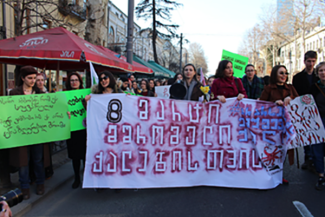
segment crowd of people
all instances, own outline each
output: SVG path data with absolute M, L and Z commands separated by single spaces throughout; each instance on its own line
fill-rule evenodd
M 188 64 L 184 66 L 182 73 L 177 73 L 174 78 L 167 80 L 141 79 L 139 83 L 133 75 L 126 77 L 122 76 L 116 79 L 112 73 L 108 71 L 99 72 L 99 83 L 91 88 L 91 94 L 110 94 L 127 92 L 149 97 L 156 97 L 155 86 L 181 84 L 186 91 L 184 95 L 181 99 L 185 100 L 198 101 L 218 100 L 222 103 L 226 102 L 227 98 L 235 97 L 239 100 L 246 98 L 273 102 L 280 106 L 286 106 L 296 97 L 306 94 L 312 94 L 318 107 L 323 124 L 325 120 L 325 62 L 319 63 L 315 69 L 317 58 L 317 53 L 313 51 L 308 51 L 305 55 L 304 62 L 306 66 L 304 70 L 294 76 L 292 84 L 288 84 L 288 72 L 285 66 L 281 65 L 277 65 L 273 67 L 269 78 L 263 79 L 257 77 L 254 65 L 248 64 L 245 69 L 245 76 L 241 79 L 233 77 L 233 66 L 231 61 L 225 60 L 220 61 L 217 69 L 215 75 L 208 78 L 206 82 L 210 89 L 210 98 L 200 89 L 203 85 L 201 74 L 199 74 L 193 64 Z M 46 171 L 51 174 L 50 155 L 46 144 L 37 144 L 10 149 L 10 159 L 15 159 L 10 161 L 10 165 L 19 168 L 19 179 L 25 200 L 30 197 L 29 187 L 31 179 L 30 170 L 34 173 L 36 186 L 36 194 L 40 195 L 44 194 L 44 183 L 46 175 Z M 71 132 L 71 138 L 67 140 L 68 157 L 72 160 L 72 164 L 75 177 L 72 186 L 74 189 L 79 187 L 81 183 L 80 175 L 81 167 L 81 161 L 85 166 L 86 144 L 86 130 L 80 130 Z M 23 66 L 20 71 L 20 79 L 17 87 L 10 91 L 10 95 L 24 95 L 48 93 L 44 86 L 45 77 L 44 74 L 40 74 L 31 66 Z M 305 146 L 304 151 L 305 161 L 302 165 L 302 169 L 316 171 L 319 176 L 316 185 L 316 189 L 321 190 L 325 187 L 324 170 L 324 143 Z M 84 88 L 83 82 L 81 77 L 76 71 L 68 74 L 66 82 L 66 90 L 76 90 Z M 293 150 L 288 152 L 289 163 L 293 164 Z M 85 105 L 90 99 L 92 95 L 86 95 L 84 103 Z M 284 178 L 283 183 L 289 183 Z

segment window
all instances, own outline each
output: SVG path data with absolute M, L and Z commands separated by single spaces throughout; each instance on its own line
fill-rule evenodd
M 309 44 L 307 44 L 307 49 L 306 49 L 308 52 L 309 48 Z
M 322 39 L 320 37 L 320 47 L 322 47 Z
M 109 38 L 109 43 L 114 43 L 114 30 L 112 26 L 110 26 L 109 31 L 108 40 Z
M 318 45 L 319 41 L 317 39 L 316 48 L 316 49 L 319 48 L 319 43 Z
M 315 50 L 315 40 L 313 43 L 313 48 L 311 49 Z

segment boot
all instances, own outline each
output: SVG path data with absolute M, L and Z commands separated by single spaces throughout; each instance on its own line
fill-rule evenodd
M 43 195 L 45 191 L 44 190 L 44 184 L 39 184 L 38 186 L 37 184 L 36 193 L 38 195 Z
M 30 193 L 29 189 L 22 189 L 23 197 L 24 200 L 28 200 L 30 197 Z

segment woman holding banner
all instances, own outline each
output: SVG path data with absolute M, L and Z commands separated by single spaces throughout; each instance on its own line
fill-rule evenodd
M 144 79 L 142 79 L 140 85 L 141 89 L 141 93 L 140 91 L 139 95 L 151 97 L 155 96 L 153 91 L 150 90 L 150 88 L 148 80 Z
M 226 101 L 226 98 L 237 97 L 238 101 L 244 98 L 247 98 L 247 95 L 242 83 L 241 79 L 233 77 L 233 67 L 232 63 L 228 60 L 223 60 L 221 61 L 220 61 L 215 75 L 215 79 L 212 84 L 211 91 L 211 100 L 218 100 L 223 103 L 227 102 Z
M 203 102 L 204 93 L 200 90 L 200 87 L 202 87 L 202 85 L 197 79 L 196 74 L 197 74 L 195 66 L 193 64 L 189 63 L 184 66 L 182 73 L 183 80 L 179 83 L 181 84 L 185 87 L 186 91 L 186 93 L 183 99 L 185 100 L 198 101 L 199 101 L 201 97 Z
M 19 147 L 10 149 L 10 165 L 14 167 L 19 167 L 19 179 L 24 199 L 26 200 L 30 198 L 29 183 L 30 179 L 29 174 L 29 163 L 33 162 L 34 173 L 35 173 L 37 187 L 36 194 L 40 195 L 44 195 L 44 183 L 45 177 L 44 166 L 48 161 L 47 156 L 49 156 L 48 153 L 44 155 L 44 151 L 49 151 L 45 149 L 43 144 L 37 144 L 33 145 Z M 25 66 L 20 69 L 20 76 L 18 82 L 18 86 L 10 91 L 9 95 L 23 95 L 38 94 L 42 93 L 39 88 L 35 85 L 37 72 L 34 67 L 30 66 Z
M 67 140 L 67 144 L 68 156 L 72 161 L 73 169 L 75 178 L 71 188 L 75 189 L 78 188 L 80 184 L 80 161 L 84 162 L 83 163 L 83 166 L 85 166 L 86 144 L 86 130 L 84 129 L 82 130 L 77 131 L 73 131 L 72 130 L 70 139 Z M 83 82 L 81 76 L 76 72 L 72 72 L 68 74 L 66 82 L 66 89 L 69 90 L 74 90 L 83 89 Z
M 278 105 L 283 106 L 287 106 L 290 102 L 293 98 L 294 99 L 299 96 L 295 89 L 291 84 L 287 84 L 289 72 L 288 74 L 286 67 L 282 65 L 277 65 L 272 68 L 270 79 L 270 84 L 264 88 L 264 89 L 261 95 L 260 100 L 274 102 Z M 291 166 L 294 162 L 294 149 L 291 149 L 287 151 L 289 159 L 289 163 Z M 283 179 L 283 184 L 288 184 L 287 180 Z
M 316 74 L 319 78 L 320 80 L 312 86 L 312 94 L 317 105 L 323 123 L 325 126 L 325 62 L 322 62 L 317 65 L 316 70 Z M 315 144 L 311 146 L 314 158 L 314 163 L 316 170 L 319 175 L 319 177 L 315 187 L 316 187 L 317 190 L 322 190 L 325 188 L 324 167 L 324 159 L 325 143 L 321 143 L 319 144 Z

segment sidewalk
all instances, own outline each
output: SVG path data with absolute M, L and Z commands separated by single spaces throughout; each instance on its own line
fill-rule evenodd
M 11 208 L 14 217 L 18 217 L 22 216 L 31 209 L 31 208 L 45 197 L 49 195 L 62 185 L 68 181 L 72 181 L 73 175 L 73 171 L 71 161 L 67 156 L 67 149 L 64 150 L 57 153 L 52 156 L 52 162 L 53 166 L 54 174 L 50 179 L 45 181 L 45 191 L 44 195 L 36 195 L 35 190 L 36 192 L 36 184 L 30 186 L 30 198 L 27 200 L 23 200 L 22 202 Z M 11 175 L 11 181 L 13 185 L 10 190 L 19 187 L 19 181 L 18 172 Z

